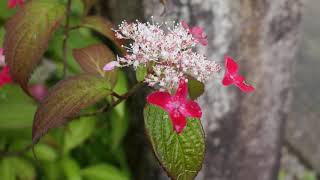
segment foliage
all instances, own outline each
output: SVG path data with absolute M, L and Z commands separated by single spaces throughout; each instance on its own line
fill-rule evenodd
M 83 179 L 93 179 L 93 172 L 105 179 L 130 179 L 130 173 L 127 167 L 125 154 L 122 140 L 126 133 L 128 120 L 125 115 L 126 107 L 124 103 L 108 113 L 104 113 L 98 116 L 83 117 L 71 122 L 67 126 L 50 131 L 39 143 L 34 146 L 35 158 L 32 151 L 29 147 L 32 143 L 31 138 L 32 121 L 37 108 L 37 103 L 26 94 L 22 90 L 17 84 L 5 85 L 0 90 L 0 110 L 1 114 L 0 121 L 0 179 L 7 180 L 23 179 L 27 180 L 38 179 L 55 180 L 66 179 L 70 180 Z M 36 1 L 32 4 L 27 5 L 26 9 L 36 9 L 23 14 L 25 10 L 17 9 L 7 9 L 6 1 L 0 1 L 0 43 L 4 43 L 4 37 L 11 38 L 5 31 L 4 25 L 8 18 L 12 19 L 23 18 L 33 23 L 29 25 L 23 24 L 21 28 L 15 24 L 10 26 L 10 30 L 14 31 L 18 34 L 12 33 L 13 38 L 18 38 L 19 34 L 25 39 L 24 45 L 20 40 L 21 45 L 16 49 L 17 53 L 24 54 L 22 59 L 13 58 L 12 62 L 18 62 L 22 68 L 28 68 L 29 75 L 25 74 L 28 79 L 31 72 L 35 70 L 30 83 L 44 83 L 50 87 L 62 78 L 63 60 L 62 46 L 63 36 L 63 28 L 54 21 L 55 34 L 52 29 L 45 30 L 49 25 L 43 26 L 43 22 L 47 24 L 51 20 L 44 17 L 54 17 L 54 11 L 47 11 L 51 4 L 60 3 L 59 7 L 65 5 L 66 1 Z M 68 42 L 71 49 L 82 49 L 87 46 L 99 43 L 98 38 L 87 29 L 81 29 L 71 30 Z M 81 0 L 74 0 L 72 4 L 71 24 L 76 24 L 83 15 L 85 8 Z M 81 73 L 81 69 L 70 50 L 67 57 L 68 65 L 68 74 L 74 74 Z M 123 93 L 128 89 L 125 74 L 118 72 L 119 80 L 114 90 L 118 93 Z M 38 34 L 39 40 L 45 45 L 35 41 L 33 45 L 28 36 L 23 36 L 24 32 L 28 33 L 28 29 L 32 34 L 45 32 L 49 34 Z M 100 87 L 108 89 L 111 84 L 115 84 L 114 78 L 108 79 L 110 73 L 105 73 L 105 79 L 112 81 L 110 85 L 104 80 Z M 99 104 L 91 107 L 84 112 L 99 110 Z M 37 67 L 38 61 L 43 53 L 46 60 Z M 109 56 L 114 56 L 110 50 L 102 52 Z M 40 52 L 35 52 L 36 46 L 43 48 Z M 22 85 L 26 86 L 26 79 L 21 79 Z M 41 16 L 42 12 L 50 12 L 49 16 L 45 15 Z M 50 34 L 52 41 L 44 40 Z M 18 44 L 7 44 L 8 48 L 12 46 L 18 46 Z M 101 100 L 108 103 L 111 98 Z M 30 52 L 30 56 L 26 56 L 25 51 Z M 108 49 L 108 47 L 99 45 L 101 48 Z M 11 61 L 9 54 L 7 61 Z M 36 24 L 32 19 L 37 19 Z M 61 19 L 62 25 L 65 20 Z

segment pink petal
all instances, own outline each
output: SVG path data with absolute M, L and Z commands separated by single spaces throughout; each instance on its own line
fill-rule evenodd
M 222 83 L 224 86 L 228 86 L 234 83 L 234 81 L 231 77 L 230 73 L 226 72 L 224 78 L 223 77 Z
M 112 61 L 108 63 L 104 66 L 103 70 L 106 71 L 110 71 L 114 69 L 115 67 L 119 67 L 120 66 L 119 62 L 115 61 Z
M 5 86 L 3 85 L 8 84 L 12 82 L 13 81 L 9 73 L 9 71 L 10 71 L 8 66 L 6 66 L 1 70 L 0 75 L 0 87 Z
M 151 104 L 156 105 L 168 111 L 172 109 L 167 108 L 170 101 L 171 97 L 169 93 L 165 92 L 163 92 L 157 91 L 152 93 L 147 96 L 147 102 Z
M 190 29 L 187 23 L 183 20 L 180 21 L 180 22 L 184 29 L 188 30 L 189 32 L 190 30 Z
M 183 105 L 179 107 L 179 111 L 186 117 L 201 118 L 202 114 L 202 112 L 200 106 L 198 105 L 199 104 L 193 101 L 189 100 L 187 101 L 183 104 Z
M 230 57 L 229 56 L 225 56 L 225 66 L 227 70 L 226 71 L 230 73 L 232 75 L 234 75 L 238 73 L 238 66 L 236 62 Z
M 204 32 L 203 28 L 202 28 L 198 26 L 194 26 L 191 30 L 191 34 L 196 38 L 204 38 L 203 34 Z
M 183 99 L 183 101 L 187 98 L 188 92 L 188 86 L 185 79 L 181 79 L 179 82 L 179 85 L 177 90 L 174 96 L 174 99 L 178 101 L 182 101 Z
M 203 45 L 203 46 L 207 46 L 208 44 L 208 40 L 206 39 L 197 39 L 199 43 Z
M 170 118 L 172 122 L 174 130 L 179 134 L 180 133 L 181 133 L 186 126 L 187 123 L 186 118 L 186 117 L 182 115 L 179 111 L 174 111 L 170 113 Z
M 254 91 L 256 89 L 251 85 L 249 85 L 244 82 L 241 82 L 234 84 L 242 91 L 246 93 L 249 93 Z
M 3 49 L 1 47 L 0 49 L 0 66 L 4 66 L 5 64 L 5 57 L 3 53 Z
M 30 85 L 29 90 L 31 94 L 36 100 L 41 101 L 47 96 L 48 91 L 46 86 L 42 84 L 36 84 L 31 86 Z

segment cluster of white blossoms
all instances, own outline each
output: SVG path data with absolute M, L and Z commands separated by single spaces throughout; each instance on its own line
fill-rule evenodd
M 130 23 L 123 21 L 117 30 L 113 30 L 116 32 L 116 37 L 120 39 L 127 39 L 132 41 L 128 47 L 124 46 L 127 50 L 128 54 L 124 57 L 118 57 L 116 62 L 111 65 L 122 67 L 131 65 L 136 69 L 140 66 L 148 66 L 151 70 L 145 78 L 145 81 L 151 86 L 166 90 L 171 90 L 177 87 L 180 79 L 187 79 L 187 75 L 191 76 L 202 82 L 206 81 L 209 78 L 216 72 L 220 71 L 220 66 L 214 61 L 210 61 L 204 56 L 195 52 L 194 48 L 199 41 L 199 38 L 202 38 L 202 28 L 199 35 L 199 28 L 192 31 L 181 23 L 172 23 L 171 28 L 167 22 L 163 25 L 156 23 L 142 23 L 138 21 Z

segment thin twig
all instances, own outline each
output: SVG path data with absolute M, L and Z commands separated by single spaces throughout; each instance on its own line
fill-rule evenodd
M 6 151 L 0 152 L 0 158 L 11 156 L 20 156 L 22 155 L 33 147 L 33 145 L 29 145 L 27 146 L 21 150 L 13 152 Z
M 133 87 L 126 93 L 123 95 L 116 95 L 118 99 L 118 100 L 113 103 L 109 105 L 109 104 L 103 107 L 97 111 L 88 113 L 81 114 L 73 118 L 73 119 L 77 119 L 79 118 L 93 116 L 97 115 L 101 113 L 107 112 L 118 105 L 119 104 L 123 101 L 127 99 L 139 89 L 145 86 L 145 83 L 141 82 L 139 83 L 138 83 Z M 111 95 L 115 95 L 114 93 Z
M 75 30 L 81 28 L 81 26 L 80 25 L 76 25 L 76 26 L 69 27 L 69 31 Z
M 71 4 L 72 0 L 68 0 L 67 5 L 66 20 L 64 28 L 63 46 L 63 77 L 67 76 L 66 75 L 67 69 L 68 64 L 67 66 L 67 60 L 68 46 L 69 30 L 70 19 L 71 11 Z

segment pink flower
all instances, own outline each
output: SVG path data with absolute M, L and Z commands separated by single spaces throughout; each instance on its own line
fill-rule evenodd
M 42 84 L 33 84 L 35 85 L 31 85 L 29 88 L 29 90 L 31 94 L 36 100 L 41 101 L 47 96 L 48 91 L 46 86 Z
M 112 61 L 108 63 L 104 66 L 103 70 L 106 71 L 110 71 L 114 69 L 115 67 L 119 67 L 120 66 L 119 62 L 115 61 Z
M 195 26 L 191 28 L 189 26 L 183 19 L 181 22 L 181 24 L 185 29 L 189 31 L 190 35 L 191 33 L 192 35 L 198 42 L 204 46 L 207 46 L 208 44 L 207 36 L 205 35 L 204 34 L 204 29 L 198 26 Z
M 0 48 L 0 66 L 5 66 L 5 57 L 3 53 L 3 48 Z
M 10 67 L 6 66 L 1 70 L 0 75 L 0 87 L 5 86 L 3 85 L 8 84 L 12 82 L 12 79 L 9 73 L 9 68 Z
M 8 8 L 16 8 L 14 7 L 19 6 L 23 5 L 24 1 L 25 0 L 9 0 L 8 3 Z
M 201 118 L 202 114 L 200 106 L 195 102 L 187 99 L 188 91 L 187 82 L 183 79 L 181 79 L 179 85 L 179 86 L 175 94 L 176 95 L 171 96 L 168 92 L 159 92 L 161 91 L 154 92 L 147 96 L 147 102 L 154 105 L 161 107 L 163 109 L 168 112 L 174 128 L 177 133 L 181 133 L 187 124 L 186 117 Z
M 225 62 L 226 72 L 224 77 L 222 83 L 224 86 L 228 86 L 233 84 L 239 88 L 241 90 L 247 93 L 252 92 L 256 89 L 254 87 L 245 83 L 244 79 L 245 78 L 238 74 L 238 66 L 236 62 L 230 57 L 226 56 L 225 58 Z

